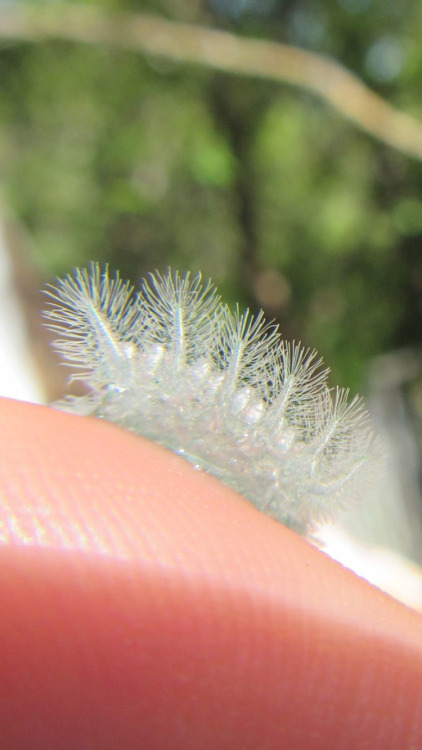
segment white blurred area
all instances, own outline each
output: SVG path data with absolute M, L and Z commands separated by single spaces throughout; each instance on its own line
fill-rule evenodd
M 33 360 L 30 353 L 29 332 L 13 280 L 13 272 L 10 252 L 7 246 L 5 221 L 0 214 L 0 396 L 32 402 L 45 403 L 45 395 Z
M 339 524 L 327 526 L 318 532 L 318 538 L 322 544 L 322 549 L 331 557 L 360 576 L 408 606 L 422 612 L 422 571 L 420 567 L 402 555 L 386 547 L 365 543 L 359 540 Z
M 368 401 L 374 426 L 382 441 L 386 461 L 381 466 L 375 492 L 358 500 L 354 506 L 341 517 L 337 526 L 322 530 L 329 554 L 395 597 L 422 611 L 422 360 L 422 352 L 415 349 L 399 350 L 374 358 L 369 371 Z
M 381 385 L 387 392 L 380 400 L 376 394 L 374 414 L 377 425 L 384 432 L 392 458 L 388 462 L 389 472 L 379 497 L 368 502 L 364 499 L 335 526 L 327 526 L 318 531 L 316 544 L 326 553 L 364 578 L 406 604 L 422 612 L 422 571 L 412 559 L 420 563 L 422 557 L 421 504 L 417 478 L 418 469 L 416 453 L 412 446 L 412 437 L 406 427 L 404 419 L 400 419 L 403 409 L 398 396 L 394 402 L 389 381 Z M 34 345 L 29 331 L 28 312 L 24 307 L 16 282 L 15 265 L 12 261 L 11 249 L 7 247 L 7 230 L 0 213 L 0 396 L 37 403 L 47 403 L 46 392 L 33 357 Z M 41 321 L 36 321 L 35 329 L 41 329 Z M 395 403 L 396 412 L 390 413 L 393 408 Z M 390 365 L 386 371 L 393 372 Z

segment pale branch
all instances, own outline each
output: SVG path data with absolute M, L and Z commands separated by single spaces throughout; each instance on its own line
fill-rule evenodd
M 414 158 L 422 159 L 422 122 L 410 115 L 399 111 L 365 85 L 358 77 L 336 62 L 324 56 L 281 43 L 238 36 L 228 32 L 196 25 L 176 22 L 148 14 L 114 13 L 99 8 L 73 4 L 34 4 L 29 5 L 9 5 L 0 9 L 0 40 L 37 41 L 54 38 L 89 44 L 102 44 L 129 49 L 179 62 L 199 65 L 216 70 L 272 80 L 306 89 L 328 103 L 345 117 L 380 141 Z

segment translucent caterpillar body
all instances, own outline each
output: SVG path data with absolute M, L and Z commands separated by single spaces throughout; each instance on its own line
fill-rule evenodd
M 70 366 L 78 368 L 74 377 L 86 381 L 90 391 L 89 396 L 69 397 L 57 405 L 68 411 L 105 418 L 160 443 L 236 489 L 260 509 L 300 533 L 308 533 L 316 524 L 332 518 L 336 511 L 353 500 L 367 480 L 376 442 L 360 397 L 349 401 L 347 390 L 327 387 L 327 370 L 322 370 L 316 352 L 283 341 L 276 325 L 266 323 L 262 312 L 254 317 L 250 313 L 230 312 L 211 283 L 202 284 L 200 275 L 193 277 L 169 270 L 165 276 L 154 272 L 142 283 L 140 292 L 135 297 L 131 286 L 95 263 L 88 269 L 78 269 L 49 289 L 48 325 L 59 337 L 55 345 Z

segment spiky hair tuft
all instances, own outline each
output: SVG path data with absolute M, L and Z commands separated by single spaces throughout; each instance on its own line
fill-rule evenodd
M 48 325 L 58 337 L 55 345 L 68 364 L 77 369 L 74 377 L 85 380 L 90 390 L 89 396 L 64 399 L 58 406 L 69 411 L 105 418 L 155 441 L 187 458 L 190 462 L 220 478 L 268 514 L 301 533 L 308 533 L 319 523 L 329 519 L 359 493 L 369 474 L 376 442 L 360 397 L 349 400 L 348 390 L 328 388 L 327 373 L 315 352 L 283 341 L 276 325 L 266 323 L 262 312 L 254 317 L 249 312 L 229 311 L 210 282 L 203 285 L 200 277 L 169 270 L 167 274 L 151 273 L 135 297 L 129 283 L 95 263 L 89 269 L 77 270 L 49 288 Z

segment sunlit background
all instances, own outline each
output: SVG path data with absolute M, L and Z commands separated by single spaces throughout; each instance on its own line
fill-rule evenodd
M 332 370 L 332 382 L 365 394 L 390 452 L 388 489 L 365 521 L 347 521 L 364 541 L 398 551 L 415 562 L 422 563 L 422 100 L 422 6 L 418 0 L 302 0 L 115 0 L 84 3 L 103 30 L 93 33 L 88 13 L 71 25 L 79 4 L 0 1 L 0 141 L 1 197 L 0 311 L 1 393 L 29 400 L 50 401 L 63 393 L 65 375 L 51 354 L 41 320 L 41 288 L 55 277 L 94 260 L 107 262 L 135 283 L 149 271 L 170 266 L 211 276 L 227 300 L 264 311 L 279 321 L 284 335 L 318 350 Z M 322 74 L 311 55 L 301 62 L 307 86 L 290 85 L 296 47 L 343 65 L 390 106 L 380 111 L 364 98 L 353 122 L 343 115 L 353 104 L 348 86 L 336 86 L 337 109 L 329 105 L 336 75 Z M 286 44 L 283 65 L 269 50 L 262 52 L 270 75 L 243 71 L 236 39 L 258 39 Z M 149 49 L 128 38 L 120 13 L 148 14 L 159 22 L 151 28 Z M 228 32 L 223 55 L 236 61 L 231 72 L 217 69 L 209 38 L 197 46 L 197 26 Z M 183 44 L 191 61 L 173 53 L 179 23 L 186 24 Z M 407 113 L 401 149 L 401 120 L 394 120 L 395 110 Z

